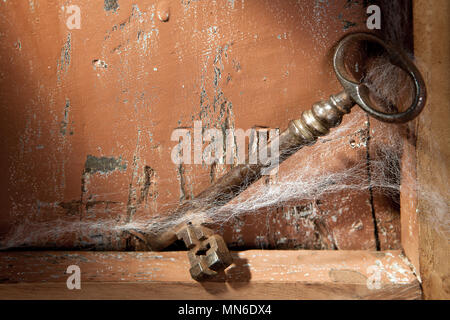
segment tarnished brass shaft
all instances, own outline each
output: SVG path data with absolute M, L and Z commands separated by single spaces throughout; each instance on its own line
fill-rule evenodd
M 348 113 L 356 102 L 365 112 L 379 120 L 394 123 L 401 123 L 410 121 L 419 115 L 425 105 L 426 99 L 426 90 L 424 80 L 412 61 L 401 51 L 386 43 L 374 35 L 366 33 L 356 33 L 345 36 L 339 43 L 333 57 L 333 66 L 337 77 L 343 87 L 344 91 L 330 97 L 328 101 L 315 103 L 310 110 L 304 111 L 299 119 L 291 121 L 287 129 L 267 144 L 266 148 L 271 150 L 271 143 L 277 143 L 279 147 L 279 164 L 304 146 L 312 144 L 321 136 L 328 134 L 330 129 L 339 125 L 344 115 Z M 353 44 L 359 42 L 372 42 L 382 47 L 388 54 L 391 62 L 405 71 L 413 80 L 415 88 L 415 94 L 413 102 L 406 111 L 392 114 L 381 112 L 372 106 L 369 96 L 369 89 L 363 83 L 355 82 L 348 76 L 345 66 L 345 60 L 347 56 L 347 49 Z M 224 205 L 248 187 L 252 183 L 260 178 L 263 172 L 270 168 L 271 163 L 260 162 L 256 164 L 249 164 L 248 159 L 254 158 L 253 154 L 247 156 L 245 163 L 235 167 L 208 188 L 199 194 L 194 201 L 187 202 L 178 208 L 174 215 L 178 216 L 198 212 L 204 212 L 213 207 Z M 172 230 L 168 230 L 152 240 L 147 241 L 154 250 L 162 249 L 177 239 L 176 233 L 184 226 L 180 225 Z
M 341 122 L 344 115 L 349 113 L 354 103 L 344 91 L 330 97 L 328 101 L 324 101 L 313 104 L 312 108 L 303 112 L 299 119 L 291 121 L 287 129 L 275 138 L 279 146 L 279 161 L 280 163 L 304 146 L 313 144 L 319 137 L 328 134 L 331 128 L 338 126 Z M 268 168 L 270 164 L 266 163 L 248 164 L 249 154 L 245 164 L 238 165 L 232 169 L 213 184 L 195 197 L 195 201 L 187 202 L 179 207 L 174 214 L 170 216 L 170 219 L 187 215 L 191 212 L 198 212 L 205 211 L 213 207 L 224 205 L 242 192 L 251 184 L 260 178 L 264 169 Z M 185 225 L 184 223 L 176 227 L 166 231 L 159 235 L 155 236 L 148 236 L 147 242 L 151 250 L 162 250 L 177 240 L 177 234 Z M 271 144 L 275 141 L 269 141 L 266 148 L 270 150 Z
M 350 112 L 351 108 L 357 103 L 364 111 L 381 121 L 399 123 L 412 120 L 419 114 L 425 105 L 426 97 L 426 91 L 423 79 L 419 72 L 412 62 L 403 54 L 371 34 L 359 33 L 346 36 L 337 46 L 333 59 L 333 66 L 337 77 L 345 91 L 332 96 L 326 101 L 315 103 L 310 110 L 304 111 L 299 119 L 291 121 L 287 129 L 278 136 L 269 141 L 265 147 L 267 156 L 268 151 L 278 150 L 278 159 L 276 166 L 304 146 L 313 144 L 321 136 L 327 135 L 331 128 L 338 126 L 341 122 L 344 115 Z M 143 242 L 148 250 L 162 250 L 178 239 L 183 240 L 189 250 L 188 255 L 191 266 L 190 271 L 192 277 L 197 280 L 202 280 L 214 275 L 228 267 L 232 262 L 232 257 L 222 237 L 203 225 L 208 222 L 206 216 L 204 221 L 194 221 L 200 212 L 206 213 L 212 208 L 224 205 L 234 198 L 264 174 L 272 169 L 273 153 L 270 160 L 264 160 L 252 165 L 249 159 L 258 159 L 258 154 L 248 153 L 245 163 L 233 168 L 208 188 L 196 196 L 195 200 L 183 203 L 168 219 L 174 219 L 181 218 L 182 223 L 157 235 L 144 234 L 133 231 L 129 233 Z M 392 62 L 410 75 L 415 85 L 415 97 L 413 103 L 406 111 L 395 114 L 390 114 L 378 111 L 371 104 L 369 96 L 369 89 L 362 83 L 355 82 L 348 77 L 345 67 L 346 50 L 350 44 L 366 41 L 376 43 L 387 51 Z M 261 148 L 253 152 L 260 152 Z

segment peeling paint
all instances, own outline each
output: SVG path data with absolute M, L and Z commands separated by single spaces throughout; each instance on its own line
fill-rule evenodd
M 154 169 L 147 165 L 144 168 L 144 180 L 143 187 L 142 187 L 139 199 L 139 204 L 146 202 L 149 196 L 154 200 L 156 199 L 158 195 L 156 189 L 156 173 Z
M 94 59 L 92 62 L 92 64 L 94 68 L 94 70 L 98 68 L 105 69 L 109 68 L 108 67 L 107 63 L 105 61 L 97 59 Z
M 53 221 L 62 212 L 77 214 L 85 222 L 102 218 L 101 214 L 115 210 L 113 218 L 122 221 L 127 210 L 139 217 L 169 214 L 180 200 L 190 200 L 230 168 L 218 162 L 211 166 L 176 166 L 170 160 L 168 136 L 179 119 L 184 127 L 201 118 L 204 128 L 233 129 L 236 124 L 244 130 L 254 125 L 283 126 L 294 116 L 311 107 L 298 101 L 320 98 L 336 85 L 329 81 L 333 76 L 324 62 L 332 44 L 343 36 L 342 20 L 359 23 L 353 28 L 361 30 L 366 13 L 355 1 L 285 1 L 247 2 L 234 0 L 206 1 L 189 0 L 170 1 L 171 18 L 167 24 L 157 20 L 156 3 L 116 1 L 93 2 L 82 8 L 83 28 L 69 33 L 65 27 L 61 7 L 34 0 L 35 12 L 31 13 L 29 0 L 14 4 L 19 10 L 10 10 L 12 1 L 2 5 L 6 19 L 2 19 L 4 62 L 12 65 L 0 73 L 0 78 L 5 86 L 5 116 L 14 115 L 13 121 L 5 120 L 5 127 L 18 124 L 18 135 L 7 142 L 8 184 L 5 199 L 11 199 L 9 214 L 18 222 L 26 218 Z M 314 223 L 315 209 L 295 203 L 285 204 L 282 210 L 269 210 L 256 218 L 252 213 L 234 226 L 219 226 L 235 244 L 271 248 L 277 245 L 292 249 L 303 244 L 305 248 L 317 248 L 327 238 L 317 234 Z M 356 236 L 371 228 L 368 219 L 362 219 L 365 229 L 349 235 L 351 224 L 365 214 L 364 206 L 347 204 L 365 196 L 337 195 L 336 205 L 328 203 L 323 210 L 326 224 L 332 225 L 343 248 L 350 246 L 367 248 L 365 243 L 357 243 Z M 351 153 L 367 147 L 363 137 L 348 135 L 336 144 L 345 148 L 345 157 L 335 157 L 353 160 Z M 142 131 L 138 153 L 134 151 L 136 130 Z M 16 26 L 17 32 L 9 32 L 19 17 L 25 24 Z M 31 44 L 40 43 L 46 44 L 39 51 Z M 87 237 L 76 243 L 90 243 Z M 54 25 L 50 17 L 58 17 Z M 358 210 L 357 219 L 351 215 Z
M 72 44 L 72 37 L 71 33 L 68 33 L 66 41 L 63 46 L 61 50 L 60 58 L 58 62 L 58 70 L 65 72 L 67 72 L 71 62 Z
M 66 99 L 66 103 L 64 109 L 64 117 L 60 125 L 60 132 L 64 137 L 66 134 L 69 123 L 70 102 L 70 100 L 68 99 Z M 72 134 L 73 136 L 73 132 L 72 130 L 69 132 L 71 136 Z
M 107 11 L 113 11 L 115 12 L 119 7 L 119 5 L 118 0 L 104 0 L 104 10 Z
M 114 171 L 118 170 L 122 171 L 126 170 L 127 166 L 123 161 L 121 157 L 117 158 L 111 157 L 96 157 L 88 154 L 85 164 L 85 172 L 92 174 L 96 173 L 105 174 Z

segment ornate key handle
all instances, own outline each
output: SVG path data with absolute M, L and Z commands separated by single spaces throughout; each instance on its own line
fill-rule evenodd
M 426 101 L 426 89 L 424 81 L 420 73 L 411 60 L 401 51 L 386 43 L 376 36 L 366 33 L 355 33 L 344 37 L 338 44 L 335 51 L 333 59 L 333 64 L 334 70 L 338 79 L 344 88 L 342 92 L 331 96 L 329 100 L 315 103 L 311 109 L 303 112 L 299 119 L 291 121 L 288 129 L 280 135 L 280 162 L 284 160 L 285 150 L 293 149 L 297 150 L 307 144 L 313 143 L 318 137 L 328 134 L 330 129 L 337 126 L 341 123 L 343 115 L 349 113 L 354 105 L 357 104 L 368 114 L 381 121 L 393 123 L 402 123 L 410 121 L 417 117 L 424 108 Z M 345 68 L 345 59 L 349 56 L 345 53 L 350 46 L 362 42 L 370 42 L 378 44 L 387 52 L 390 62 L 405 71 L 413 79 L 415 90 L 415 95 L 411 105 L 405 112 L 391 113 L 385 113 L 377 110 L 373 107 L 369 97 L 370 91 L 366 85 L 352 80 Z
M 333 63 L 335 72 L 344 89 L 341 93 L 331 96 L 328 101 L 316 102 L 310 110 L 304 111 L 299 119 L 290 122 L 288 128 L 266 146 L 268 149 L 275 140 L 279 147 L 279 157 L 280 163 L 304 146 L 313 144 L 318 137 L 328 134 L 330 129 L 339 125 L 344 115 L 350 112 L 352 107 L 357 103 L 365 112 L 382 121 L 397 123 L 407 122 L 415 118 L 424 107 L 426 99 L 426 91 L 424 81 L 418 70 L 405 54 L 389 45 L 374 35 L 363 33 L 356 33 L 344 37 L 339 43 L 334 54 Z M 179 217 L 183 216 L 190 222 L 181 224 L 155 237 L 150 237 L 142 234 L 134 235 L 143 241 L 150 250 L 161 250 L 168 246 L 178 239 L 183 240 L 189 250 L 188 255 L 191 267 L 190 272 L 192 277 L 197 280 L 205 280 L 225 269 L 232 263 L 232 258 L 222 237 L 214 234 L 211 230 L 201 225 L 209 221 L 190 221 L 189 212 L 206 212 L 211 209 L 225 204 L 238 195 L 250 185 L 261 177 L 263 171 L 269 168 L 269 163 L 250 164 L 247 160 L 244 164 L 236 166 L 205 190 L 195 197 L 195 203 L 184 203 L 174 214 Z M 370 90 L 363 84 L 350 80 L 345 68 L 346 50 L 349 46 L 359 42 L 374 42 L 384 48 L 388 54 L 391 62 L 401 68 L 412 77 L 415 87 L 415 97 L 412 104 L 406 111 L 392 114 L 384 113 L 376 110 L 371 104 L 369 97 Z
M 336 75 L 338 79 L 344 88 L 345 92 L 350 96 L 352 100 L 362 108 L 367 113 L 377 119 L 384 122 L 399 123 L 409 122 L 419 115 L 426 103 L 426 89 L 424 81 L 419 71 L 410 59 L 400 50 L 396 50 L 393 46 L 389 45 L 376 36 L 366 33 L 355 33 L 347 36 L 340 41 L 337 47 L 334 55 L 333 64 Z M 392 114 L 379 111 L 372 107 L 369 97 L 369 89 L 363 84 L 350 80 L 346 71 L 344 63 L 346 49 L 354 42 L 371 42 L 376 43 L 385 49 L 388 54 L 391 63 L 397 66 L 410 75 L 414 83 L 415 89 L 415 96 L 411 105 L 406 111 Z

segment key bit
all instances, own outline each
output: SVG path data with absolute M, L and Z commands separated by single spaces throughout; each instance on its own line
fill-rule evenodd
M 205 280 L 218 274 L 219 271 L 224 270 L 233 262 L 232 256 L 228 249 L 224 240 L 220 235 L 215 234 L 212 230 L 202 226 L 188 223 L 176 233 L 179 240 L 183 240 L 186 246 L 189 250 L 188 255 L 189 261 L 191 266 L 190 273 L 193 279 L 199 281 Z

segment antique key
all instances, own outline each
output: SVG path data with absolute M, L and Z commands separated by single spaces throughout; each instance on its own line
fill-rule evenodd
M 402 52 L 387 44 L 379 38 L 371 34 L 365 33 L 355 33 L 345 37 L 338 43 L 333 58 L 333 67 L 339 81 L 345 90 L 332 96 L 328 100 L 313 104 L 311 109 L 303 112 L 300 118 L 290 122 L 288 128 L 272 141 L 268 142 L 267 147 L 276 142 L 279 146 L 279 164 L 304 146 L 313 144 L 319 137 L 328 134 L 330 129 L 338 126 L 341 122 L 344 115 L 349 113 L 356 103 L 368 114 L 381 121 L 393 123 L 402 123 L 410 121 L 417 117 L 424 107 L 426 100 L 426 90 L 424 81 L 420 73 L 411 60 Z M 411 105 L 405 112 L 385 113 L 374 108 L 369 96 L 370 91 L 366 85 L 350 79 L 349 75 L 345 68 L 346 52 L 351 46 L 363 42 L 379 44 L 387 53 L 391 63 L 405 71 L 413 79 L 415 96 Z M 207 221 L 192 221 L 180 225 L 148 241 L 152 250 L 160 250 L 168 246 L 178 239 L 182 239 L 190 250 L 188 254 L 191 267 L 190 271 L 193 278 L 197 280 L 202 280 L 214 275 L 228 267 L 233 261 L 222 237 L 213 233 L 210 229 L 201 225 Z M 247 161 L 235 167 L 196 197 L 195 202 L 182 205 L 174 214 L 181 215 L 191 212 L 204 212 L 213 207 L 224 205 L 261 177 L 263 170 L 270 169 L 270 164 L 262 162 L 255 164 L 251 164 Z M 147 239 L 146 235 L 141 236 Z
M 225 270 L 233 261 L 230 253 L 223 238 L 219 235 L 215 234 L 212 230 L 205 227 L 188 223 L 185 227 L 180 230 L 177 234 L 178 239 L 183 240 L 189 250 L 188 255 L 189 261 L 191 265 L 190 272 L 193 279 L 200 281 L 216 275 L 221 270 Z

